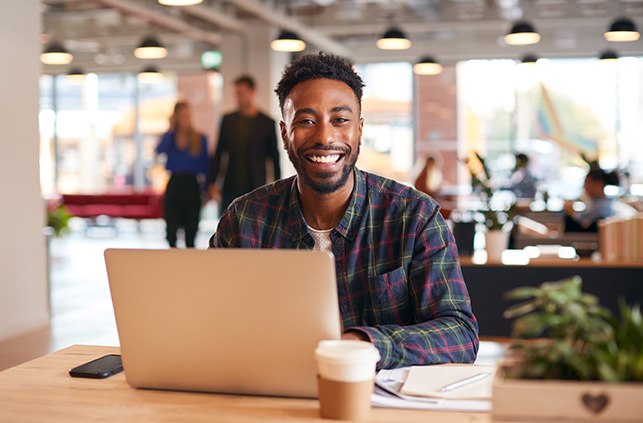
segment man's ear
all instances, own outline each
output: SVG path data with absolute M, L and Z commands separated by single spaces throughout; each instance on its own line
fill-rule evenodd
M 287 150 L 287 130 L 286 125 L 283 120 L 279 122 L 280 130 L 280 134 L 282 141 L 282 145 L 285 150 Z
M 364 119 L 365 118 L 361 117 L 359 119 L 359 125 L 358 130 L 360 143 L 361 143 L 362 135 L 363 131 Z

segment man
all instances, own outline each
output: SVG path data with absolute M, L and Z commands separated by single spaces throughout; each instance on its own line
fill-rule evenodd
M 382 355 L 378 368 L 390 368 L 419 364 L 474 361 L 478 348 L 477 326 L 459 264 L 455 242 L 433 199 L 412 188 L 357 169 L 355 164 L 359 154 L 363 124 L 361 113 L 362 80 L 354 71 L 350 62 L 338 56 L 321 53 L 303 56 L 287 67 L 276 89 L 283 117 L 280 125 L 282 142 L 297 172 L 296 176 L 273 183 L 236 200 L 222 216 L 216 232 L 210 240 L 211 247 L 327 249 L 335 255 L 339 302 L 344 339 L 358 339 L 372 342 Z
M 219 138 L 215 153 L 212 160 L 210 172 L 210 194 L 219 204 L 222 213 L 236 197 L 247 193 L 267 182 L 267 174 L 266 170 L 267 160 L 272 161 L 274 180 L 281 178 L 275 121 L 265 114 L 259 111 L 255 103 L 255 82 L 250 76 L 241 76 L 234 81 L 234 89 L 238 110 L 224 116 L 220 127 Z M 220 173 L 222 173 L 222 159 L 225 155 L 227 159 L 222 189 L 218 187 Z

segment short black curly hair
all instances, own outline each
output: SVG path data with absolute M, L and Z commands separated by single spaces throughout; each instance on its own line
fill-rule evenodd
M 283 107 L 286 99 L 293 87 L 298 83 L 313 79 L 331 79 L 343 82 L 351 88 L 355 95 L 361 108 L 361 102 L 364 84 L 362 79 L 356 72 L 351 61 L 343 57 L 329 53 L 321 52 L 317 54 L 311 54 L 305 55 L 290 63 L 285 69 L 280 80 L 277 85 L 275 92 L 278 96 L 280 109 L 283 114 Z

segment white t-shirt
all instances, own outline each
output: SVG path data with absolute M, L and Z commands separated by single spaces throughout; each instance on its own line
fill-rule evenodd
M 317 230 L 308 226 L 308 228 L 311 232 L 315 243 L 314 250 L 328 251 L 332 253 L 332 244 L 330 236 L 332 229 L 322 230 Z

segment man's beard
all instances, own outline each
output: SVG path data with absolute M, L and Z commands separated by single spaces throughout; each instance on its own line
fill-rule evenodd
M 318 174 L 321 178 L 323 182 L 318 182 L 314 180 L 307 173 L 302 165 L 303 161 L 308 160 L 301 154 L 297 154 L 290 149 L 286 149 L 291 162 L 295 168 L 298 176 L 306 186 L 310 187 L 314 191 L 320 194 L 329 194 L 336 191 L 345 185 L 355 166 L 360 151 L 361 141 L 357 148 L 356 154 L 352 155 L 350 149 L 339 150 L 331 146 L 327 147 L 316 147 L 317 150 L 337 151 L 345 154 L 345 163 L 341 171 L 341 177 L 337 180 L 333 182 L 332 177 L 337 173 L 333 172 L 329 172 Z

